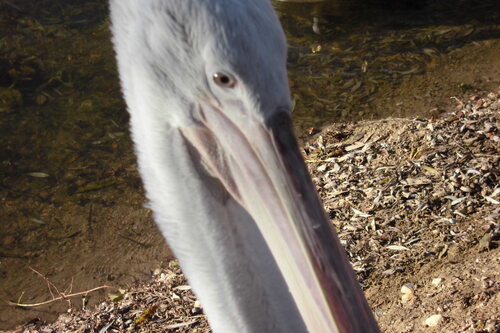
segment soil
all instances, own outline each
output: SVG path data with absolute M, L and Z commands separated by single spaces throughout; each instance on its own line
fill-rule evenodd
M 464 101 L 454 99 L 454 111 L 439 119 L 391 119 L 332 125 L 305 144 L 306 155 L 315 183 L 364 288 L 368 299 L 384 332 L 497 332 L 500 328 L 500 259 L 498 246 L 500 237 L 499 178 L 500 164 L 498 126 L 500 107 L 498 93 L 482 94 L 488 102 L 477 96 Z M 427 318 L 440 318 L 436 326 L 430 327 L 426 323 Z M 481 172 L 476 182 L 472 173 Z M 490 194 L 495 194 L 496 200 L 490 200 Z
M 500 63 L 499 58 L 500 40 L 488 40 L 469 44 L 458 50 L 454 50 L 447 55 L 445 60 L 428 67 L 425 74 L 406 78 L 402 84 L 389 93 L 374 100 L 369 116 L 380 119 L 389 113 L 393 117 L 436 117 L 455 106 L 452 95 L 461 99 L 470 96 L 471 92 L 478 90 L 489 91 L 495 90 L 500 82 Z
M 457 108 L 440 120 L 410 119 L 391 119 L 331 125 L 304 144 L 304 157 L 313 176 L 314 181 L 347 252 L 383 332 L 497 332 L 500 328 L 500 222 L 500 189 L 498 185 L 500 160 L 500 90 L 489 93 L 479 93 L 468 100 L 455 99 Z M 201 304 L 196 300 L 175 259 L 164 268 L 155 270 L 151 281 L 121 290 L 108 290 L 110 300 L 82 310 L 72 306 L 69 313 L 61 315 L 56 322 L 47 324 L 38 319 L 9 332 L 136 332 L 210 332 Z M 48 286 L 52 277 L 36 277 L 41 281 L 45 278 Z

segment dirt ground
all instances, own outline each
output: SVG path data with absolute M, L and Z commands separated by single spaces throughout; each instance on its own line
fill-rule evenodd
M 435 117 L 453 108 L 456 104 L 450 97 L 466 98 L 476 89 L 491 91 L 497 89 L 500 79 L 500 65 L 499 56 L 500 42 L 496 40 L 487 40 L 470 43 L 459 50 L 452 51 L 443 61 L 434 63 L 427 68 L 425 75 L 414 77 L 404 80 L 402 84 L 388 94 L 375 100 L 371 112 L 374 118 L 380 118 L 388 114 L 394 117 Z
M 500 259 L 498 245 L 500 227 L 499 176 L 499 93 L 481 94 L 464 101 L 454 99 L 454 112 L 439 120 L 417 119 L 395 119 L 334 125 L 325 130 L 306 146 L 306 155 L 319 191 L 364 286 L 366 294 L 384 332 L 497 332 L 500 327 L 500 299 L 499 295 Z M 436 326 L 424 324 L 430 317 L 437 320 Z
M 497 332 L 500 328 L 500 248 L 500 189 L 499 184 L 500 148 L 500 90 L 488 93 L 478 93 L 467 100 L 455 99 L 455 110 L 439 120 L 391 119 L 332 125 L 304 144 L 304 155 L 327 210 L 356 271 L 383 332 Z M 152 281 L 122 290 L 108 290 L 111 300 L 85 310 L 76 310 L 60 316 L 56 323 L 46 324 L 37 320 L 10 332 L 123 332 L 127 331 L 150 332 L 210 332 L 201 308 L 175 261 L 171 261 L 165 268 L 154 270 Z
M 120 95 L 109 35 L 105 1 L 85 1 L 84 8 L 57 6 L 55 1 L 0 2 L 0 30 L 7 33 L 0 38 L 0 234 L 0 330 L 11 332 L 90 332 L 155 331 L 205 332 L 209 330 L 201 310 L 156 227 L 145 202 L 128 131 L 128 117 Z M 500 39 L 476 37 L 472 42 L 441 56 L 419 75 L 406 75 L 401 85 L 374 97 L 370 107 L 358 113 L 363 119 L 382 118 L 386 120 L 337 124 L 322 130 L 296 126 L 325 206 L 339 232 L 382 329 L 387 332 L 497 332 L 500 326 L 498 223 L 498 90 L 500 86 Z M 49 283 L 65 294 L 78 294 L 70 302 L 58 301 L 34 308 L 13 306 L 8 302 L 33 303 L 48 301 L 59 295 Z M 436 327 L 428 327 L 421 323 L 435 314 Z M 87 290 L 111 285 L 121 290 L 103 288 L 85 295 Z M 385 119 L 391 117 L 416 117 L 421 120 Z M 371 143 L 378 135 L 366 136 L 376 129 L 381 139 Z M 95 14 L 90 20 L 82 12 Z M 108 299 L 111 291 L 116 304 Z

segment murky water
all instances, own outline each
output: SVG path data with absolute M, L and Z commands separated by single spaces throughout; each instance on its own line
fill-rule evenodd
M 425 73 L 427 69 L 447 61 L 446 55 L 452 51 L 474 42 L 498 38 L 500 34 L 500 1 L 488 1 L 386 1 L 382 0 L 362 1 L 337 0 L 314 4 L 274 2 L 288 37 L 290 46 L 289 59 L 289 70 L 294 98 L 296 102 L 295 121 L 304 126 L 315 126 L 339 120 L 367 119 L 391 116 L 373 108 L 373 101 L 391 93 L 405 78 Z

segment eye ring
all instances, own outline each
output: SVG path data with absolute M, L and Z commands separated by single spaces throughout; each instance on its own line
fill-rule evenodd
M 215 83 L 219 86 L 223 88 L 233 88 L 236 84 L 236 80 L 233 76 L 221 72 L 217 72 L 213 74 L 213 79 Z

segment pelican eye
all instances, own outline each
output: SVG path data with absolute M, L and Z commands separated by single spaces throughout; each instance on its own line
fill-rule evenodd
M 213 79 L 215 83 L 219 86 L 223 88 L 232 88 L 236 85 L 236 80 L 230 75 L 224 73 L 218 72 L 213 74 Z

